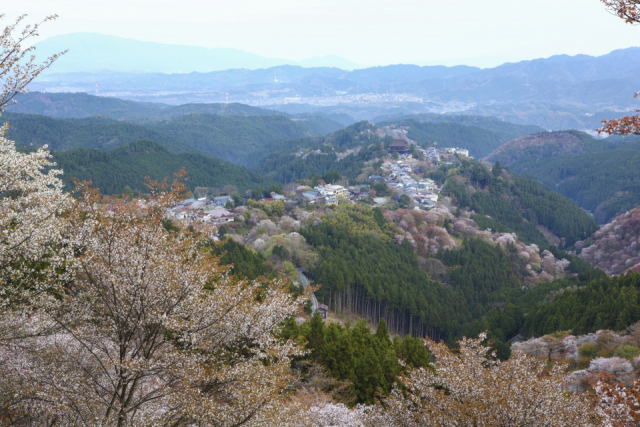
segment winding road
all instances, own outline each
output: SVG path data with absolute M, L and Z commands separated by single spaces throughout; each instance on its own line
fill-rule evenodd
M 299 279 L 305 290 L 306 291 L 308 287 L 309 283 L 308 279 L 307 278 L 303 273 L 303 269 L 301 268 L 297 268 Z M 314 314 L 318 307 L 318 303 L 314 293 L 312 291 L 311 293 L 311 301 L 312 305 L 311 307 L 312 315 Z

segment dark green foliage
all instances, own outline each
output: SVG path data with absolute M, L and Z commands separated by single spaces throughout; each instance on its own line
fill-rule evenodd
M 488 333 L 487 337 L 492 346 L 496 351 L 499 358 L 505 360 L 509 358 L 511 354 L 510 347 L 507 341 L 515 336 L 521 331 L 525 318 L 524 314 L 522 309 L 511 304 L 507 304 L 503 309 L 501 305 L 496 305 L 496 308 L 480 319 L 471 323 L 465 327 L 463 335 L 469 337 L 475 337 L 484 332 Z
M 502 172 L 502 168 L 499 161 L 498 162 L 497 160 L 492 169 L 492 172 L 495 177 L 501 176 Z
M 354 311 L 374 322 L 384 317 L 392 330 L 407 334 L 410 330 L 416 336 L 428 335 L 435 339 L 443 338 L 451 342 L 470 330 L 476 330 L 486 324 L 497 331 L 492 337 L 503 342 L 513 337 L 521 324 L 522 311 L 516 316 L 509 310 L 505 322 L 493 320 L 491 313 L 509 301 L 517 302 L 524 292 L 521 288 L 519 258 L 479 239 L 465 240 L 461 248 L 440 253 L 438 257 L 448 269 L 449 287 L 432 281 L 426 272 L 419 267 L 414 250 L 406 240 L 399 245 L 386 237 L 381 226 L 385 224 L 380 212 L 345 209 L 334 218 L 319 225 L 306 228 L 301 232 L 322 256 L 321 261 L 312 274 L 315 281 L 323 286 L 317 293 L 318 299 L 328 304 L 336 311 Z
M 323 180 L 327 183 L 331 183 L 331 184 L 339 181 L 342 180 L 342 176 L 339 172 L 335 171 L 332 171 L 325 174 L 324 173 Z
M 254 171 L 276 182 L 287 183 L 316 176 L 324 176 L 332 174 L 329 178 L 337 177 L 336 173 L 343 178 L 354 179 L 360 174 L 366 162 L 377 157 L 382 149 L 382 141 L 369 135 L 361 135 L 348 128 L 330 135 L 323 139 L 315 139 L 313 145 L 308 141 L 301 141 L 298 145 L 309 144 L 313 151 L 303 156 L 298 156 L 288 151 L 273 154 L 264 159 L 255 167 Z M 338 161 L 336 152 L 340 152 L 343 148 L 350 148 L 365 143 L 358 153 L 352 153 Z M 344 144 L 339 146 L 333 145 L 337 142 Z M 315 153 L 319 148 L 323 153 Z
M 398 358 L 404 360 L 407 365 L 414 368 L 424 367 L 430 365 L 430 356 L 421 338 L 412 338 L 409 334 L 403 339 L 399 339 L 401 338 L 395 335 L 393 342 L 395 348 L 396 354 Z
M 402 194 L 399 198 L 398 203 L 399 207 L 404 208 L 409 208 L 411 205 L 411 199 L 406 194 Z
M 309 322 L 298 327 L 292 319 L 286 322 L 283 332 L 283 338 L 301 337 L 307 341 L 307 348 L 311 351 L 310 359 L 324 367 L 334 377 L 339 380 L 347 380 L 351 382 L 351 391 L 356 401 L 347 403 L 373 403 L 375 399 L 388 394 L 393 384 L 403 369 L 397 359 L 404 359 L 408 365 L 416 368 L 429 366 L 429 354 L 421 340 L 414 339 L 409 336 L 403 340 L 397 337 L 391 342 L 383 319 L 375 333 L 371 333 L 365 320 L 359 321 L 352 327 L 343 327 L 336 323 L 325 325 L 317 312 Z
M 215 114 L 194 114 L 187 109 L 180 114 L 169 114 L 164 121 L 142 120 L 136 123 L 118 121 L 101 116 L 78 119 L 56 119 L 45 116 L 5 113 L 2 118 L 11 123 L 12 128 L 8 136 L 19 145 L 38 146 L 46 144 L 54 151 L 62 151 L 74 148 L 97 148 L 103 150 L 110 150 L 138 139 L 148 139 L 153 140 L 170 151 L 179 152 L 201 153 L 245 165 L 255 165 L 270 153 L 293 149 L 306 146 L 314 138 L 305 138 L 319 135 L 305 127 L 305 123 L 317 122 L 313 115 L 299 121 L 294 121 L 285 116 L 273 112 L 269 115 Z M 337 126 L 328 126 L 334 131 Z M 213 107 L 212 111 L 219 111 Z M 201 110 L 206 111 L 205 106 Z
M 290 254 L 286 247 L 285 247 L 281 245 L 275 245 L 272 250 L 272 254 L 277 256 L 284 260 L 286 260 L 290 259 Z
M 94 148 L 102 150 L 111 150 L 135 140 L 146 139 L 153 140 L 166 149 L 175 152 L 192 152 L 197 151 L 193 144 L 154 129 L 137 124 L 121 122 L 101 117 L 62 120 L 44 116 L 4 113 L 1 120 L 10 122 L 11 128 L 8 133 L 8 137 L 18 145 L 39 147 L 46 144 L 53 151 L 63 151 L 75 148 Z
M 282 148 L 270 145 L 275 141 L 314 136 L 309 131 L 286 117 L 277 115 L 269 116 L 227 116 L 207 114 L 190 114 L 176 117 L 168 121 L 155 124 L 154 128 L 166 134 L 189 142 L 198 151 L 236 163 L 251 166 L 256 164 L 269 153 Z
M 211 250 L 213 254 L 220 257 L 220 263 L 223 265 L 234 265 L 230 272 L 237 276 L 246 278 L 252 280 L 262 277 L 270 278 L 275 276 L 274 271 L 267 266 L 265 258 L 259 253 L 247 248 L 243 245 L 238 243 L 232 239 L 227 238 L 212 245 Z
M 381 209 L 379 207 L 375 207 L 372 211 L 373 211 L 373 217 L 376 222 L 381 229 L 385 227 L 386 221 L 383 214 Z
M 242 190 L 261 184 L 265 186 L 269 183 L 264 179 L 243 167 L 230 164 L 224 161 L 192 153 L 173 154 L 154 142 L 141 140 L 130 143 L 108 152 L 92 149 L 77 149 L 53 153 L 53 159 L 64 172 L 63 179 L 68 189 L 72 188 L 71 179 L 89 180 L 105 194 L 121 194 L 125 185 L 136 191 L 147 191 L 144 182 L 145 177 L 158 180 L 170 177 L 184 167 L 189 171 L 187 185 L 191 191 L 196 187 L 220 187 L 230 184 Z
M 519 173 L 532 175 L 546 185 L 573 200 L 580 206 L 594 212 L 596 219 L 603 223 L 608 221 L 615 216 L 628 210 L 640 204 L 640 144 L 630 143 L 622 147 L 604 152 L 588 153 L 549 159 L 533 159 L 512 164 L 509 168 Z
M 542 131 L 543 129 L 534 125 L 522 125 L 508 122 L 496 117 L 473 115 L 443 114 L 419 114 L 402 117 L 396 120 L 411 121 L 422 123 L 451 123 L 459 125 L 485 129 L 496 134 L 504 141 L 508 141 L 524 135 L 528 135 Z M 381 126 L 388 124 L 393 122 L 387 122 L 378 124 Z
M 500 247 L 492 245 L 480 239 L 468 239 L 464 243 L 461 249 L 442 252 L 438 257 L 448 268 L 451 285 L 465 300 L 473 317 L 480 318 L 492 304 L 505 301 L 509 290 L 520 288 L 520 281 L 514 270 L 510 260 Z
M 371 186 L 371 188 L 375 190 L 378 197 L 386 196 L 389 195 L 389 189 L 387 185 L 384 181 L 375 181 Z
M 409 244 L 396 245 L 388 237 L 383 240 L 384 234 L 374 219 L 373 212 L 345 209 L 339 213 L 334 221 L 325 221 L 319 225 L 306 228 L 300 232 L 312 246 L 316 247 L 321 255 L 321 262 L 312 272 L 313 280 L 323 286 L 317 293 L 319 301 L 324 301 L 337 311 L 352 310 L 368 317 L 374 322 L 385 316 L 389 322 L 394 317 L 393 330 L 408 330 L 414 327 L 416 335 L 422 335 L 421 325 L 438 330 L 441 337 L 454 332 L 458 325 L 470 319 L 468 310 L 460 298 L 451 290 L 431 280 L 426 272 L 419 268 L 415 252 Z
M 564 291 L 556 295 L 552 302 L 534 307 L 527 315 L 523 330 L 523 334 L 527 336 L 534 334 L 538 336 L 560 330 L 570 330 L 575 334 L 584 334 L 603 329 L 622 330 L 631 324 L 640 320 L 640 273 L 629 273 L 623 276 L 609 277 L 601 273 L 591 275 L 586 275 L 578 279 L 574 278 L 565 284 Z M 576 287 L 569 287 L 572 281 Z
M 509 180 L 494 176 L 489 170 L 474 162 L 466 162 L 459 169 L 459 175 L 451 177 L 446 181 L 446 191 L 456 198 L 461 207 L 468 207 L 476 212 L 473 218 L 482 230 L 488 228 L 500 232 L 516 232 L 520 239 L 529 243 L 535 243 L 542 247 L 548 247 L 548 242 L 542 233 L 535 226 L 539 224 L 545 226 L 564 241 L 564 247 L 572 246 L 576 241 L 584 239 L 598 229 L 593 219 L 572 202 L 559 194 L 547 189 L 535 180 L 513 174 Z M 467 186 L 472 186 L 474 191 L 470 192 Z

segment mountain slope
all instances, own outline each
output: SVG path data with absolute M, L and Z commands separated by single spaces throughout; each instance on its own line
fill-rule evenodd
M 493 162 L 498 161 L 504 166 L 508 166 L 521 161 L 544 158 L 554 158 L 562 156 L 582 154 L 586 152 L 602 151 L 614 148 L 611 143 L 603 141 L 598 141 L 589 135 L 583 132 L 573 131 L 562 131 L 558 132 L 538 133 L 531 135 L 523 136 L 512 140 L 502 145 L 487 156 L 486 160 Z
M 347 113 L 357 121 L 390 114 L 411 114 L 455 111 L 487 116 L 497 116 L 514 123 L 535 124 L 545 129 L 592 129 L 598 127 L 602 119 L 613 118 L 626 111 L 631 112 L 639 106 L 632 95 L 640 84 L 640 48 L 629 48 L 598 57 L 582 55 L 571 57 L 565 55 L 520 62 L 482 70 L 470 67 L 421 67 L 406 65 L 376 67 L 348 72 L 337 68 L 305 68 L 288 65 L 256 70 L 235 69 L 205 73 L 176 74 L 95 72 L 91 73 L 61 73 L 42 76 L 31 85 L 32 90 L 67 92 L 71 90 L 94 93 L 97 81 L 101 92 L 130 99 L 179 104 L 190 102 L 222 102 L 228 90 L 231 100 L 251 104 L 285 109 L 294 108 L 299 112 Z
M 20 94 L 15 98 L 17 103 L 8 105 L 6 111 L 13 113 L 45 115 L 55 118 L 81 118 L 100 115 L 114 119 L 133 119 L 157 114 L 168 106 L 163 104 L 145 103 L 124 100 L 112 97 L 101 97 L 83 93 L 47 93 L 31 91 L 25 94 Z
M 166 134 L 188 141 L 195 146 L 198 151 L 236 163 L 247 165 L 254 165 L 271 152 L 270 143 L 275 141 L 313 136 L 315 135 L 300 125 L 283 116 L 253 116 L 249 117 L 233 116 L 225 116 L 206 114 L 190 114 L 177 117 L 165 122 L 158 123 L 153 127 Z
M 65 120 L 36 115 L 26 114 L 4 113 L 1 118 L 2 122 L 7 121 L 12 125 L 7 136 L 19 145 L 35 146 L 48 145 L 51 150 L 62 151 L 77 148 L 97 148 L 103 150 L 110 150 L 128 142 L 139 139 L 151 139 L 169 150 L 176 152 L 197 151 L 196 146 L 184 140 L 145 126 L 98 117 L 90 118 Z
M 227 116 L 233 115 L 240 116 L 269 116 L 282 115 L 290 118 L 299 125 L 315 134 L 321 136 L 342 128 L 342 124 L 322 114 L 298 114 L 290 115 L 272 110 L 265 109 L 237 103 L 187 104 L 175 106 L 164 104 L 147 103 L 122 100 L 117 98 L 96 96 L 83 93 L 52 93 L 30 92 L 16 97 L 18 102 L 9 106 L 6 110 L 13 113 L 44 115 L 55 118 L 83 118 L 95 116 L 102 116 L 116 120 L 142 124 L 150 124 L 188 114 L 211 114 Z
M 227 185 L 236 186 L 240 191 L 261 186 L 268 187 L 268 181 L 243 167 L 220 160 L 193 153 L 172 153 L 155 142 L 147 140 L 138 140 L 123 145 L 108 152 L 95 149 L 77 148 L 62 152 L 53 152 L 53 159 L 64 172 L 63 179 L 68 189 L 72 188 L 71 179 L 89 180 L 105 194 L 121 193 L 127 185 L 134 191 L 147 191 L 144 182 L 146 177 L 156 180 L 161 180 L 174 174 L 184 167 L 189 171 L 187 185 L 192 191 L 195 187 L 223 187 Z
M 393 126 L 407 128 L 407 137 L 419 143 L 428 143 L 435 142 L 441 147 L 460 147 L 468 149 L 471 156 L 478 157 L 483 157 L 497 147 L 504 143 L 504 139 L 500 135 L 485 129 L 473 126 L 469 126 L 448 122 L 419 122 L 410 119 L 406 120 L 401 120 L 393 123 Z M 380 126 L 388 125 L 384 121 Z
M 575 245 L 580 251 L 579 257 L 610 275 L 618 275 L 630 269 L 640 272 L 640 206 L 614 218 L 611 222 L 605 225 L 588 239 Z
M 536 180 L 503 171 L 498 177 L 476 162 L 463 162 L 462 166 L 455 168 L 453 166 L 442 168 L 439 172 L 443 177 L 442 171 L 447 173 L 444 191 L 462 207 L 466 207 L 476 212 L 472 217 L 481 229 L 489 229 L 500 232 L 515 232 L 519 239 L 527 243 L 534 243 L 541 247 L 546 247 L 551 242 L 544 236 L 547 230 L 559 238 L 560 242 L 559 247 L 571 247 L 574 243 L 591 235 L 597 228 L 595 221 L 568 198 L 546 188 Z
M 440 123 L 447 122 L 454 123 L 459 125 L 477 127 L 487 130 L 499 135 L 504 140 L 511 140 L 521 136 L 540 132 L 545 130 L 537 126 L 531 125 L 522 125 L 508 122 L 495 117 L 473 115 L 455 114 L 419 114 L 415 115 L 394 117 L 386 117 L 372 120 L 381 125 L 385 123 L 396 123 L 400 121 L 409 120 L 421 123 Z
M 100 117 L 88 117 L 80 119 L 55 119 L 47 116 L 6 113 L 1 118 L 10 123 L 9 137 L 19 145 L 36 146 L 47 144 L 51 150 L 62 151 L 74 148 L 97 148 L 103 150 L 111 150 L 123 144 L 139 139 L 149 139 L 174 152 L 201 153 L 245 165 L 255 165 L 272 152 L 290 148 L 291 144 L 284 141 L 319 136 L 312 129 L 318 132 L 326 132 L 342 127 L 335 122 L 322 116 L 314 115 L 301 116 L 298 120 L 279 115 L 205 114 L 185 113 L 189 111 L 223 111 L 233 109 L 237 112 L 253 108 L 237 104 L 226 106 L 220 105 L 196 106 L 192 109 L 187 105 L 180 110 L 181 114 L 162 120 L 158 119 L 150 122 L 132 123 Z
M 627 141 L 619 142 L 620 138 L 612 137 L 605 140 L 596 140 L 582 132 L 555 132 L 535 135 L 514 140 L 502 146 L 486 159 L 499 162 L 520 174 L 533 176 L 548 187 L 570 198 L 583 208 L 593 212 L 595 219 L 600 223 L 605 223 L 615 216 L 640 204 L 640 143 L 632 139 Z

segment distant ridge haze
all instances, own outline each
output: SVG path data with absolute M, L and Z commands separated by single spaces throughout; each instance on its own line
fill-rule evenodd
M 96 33 L 71 33 L 52 37 L 36 44 L 36 54 L 43 58 L 68 49 L 68 53 L 61 58 L 46 72 L 50 73 L 95 72 L 107 71 L 133 73 L 175 73 L 208 72 L 232 69 L 246 69 L 250 70 L 268 68 L 283 65 L 297 65 L 305 67 L 332 67 L 349 70 L 363 67 L 346 59 L 333 55 L 311 58 L 301 61 L 295 61 L 279 58 L 270 58 L 236 49 L 220 48 L 209 48 L 193 46 L 166 44 L 141 41 Z
M 141 42 L 97 34 L 85 34 L 83 39 L 76 34 L 49 39 L 37 46 L 39 55 L 57 52 L 67 47 L 71 50 L 50 71 L 31 84 L 30 90 L 46 92 L 82 92 L 139 101 L 169 104 L 232 102 L 275 109 L 293 114 L 319 112 L 329 115 L 343 124 L 383 116 L 428 113 L 459 113 L 499 117 L 518 124 L 533 124 L 548 130 L 572 128 L 591 131 L 601 125 L 601 120 L 619 117 L 638 108 L 638 100 L 632 96 L 640 86 L 640 48 L 636 47 L 613 51 L 603 56 L 564 55 L 504 64 L 494 68 L 394 65 L 349 70 L 328 66 L 328 62 L 341 60 L 332 56 L 306 61 L 301 64 L 269 66 L 276 60 L 230 49 L 211 49 Z M 227 68 L 219 71 L 194 72 L 198 68 Z M 83 66 L 95 69 L 113 68 L 101 71 L 81 71 Z M 172 67 L 171 72 L 143 72 Z M 78 44 L 67 43 L 63 37 L 72 37 Z

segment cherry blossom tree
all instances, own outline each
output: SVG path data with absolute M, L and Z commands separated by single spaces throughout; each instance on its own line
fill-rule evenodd
M 635 380 L 631 385 L 627 386 L 623 384 L 613 384 L 609 382 L 598 382 L 594 388 L 596 392 L 597 400 L 597 412 L 602 418 L 601 427 L 630 427 L 637 426 L 640 421 L 640 380 Z
M 24 48 L 24 44 L 29 43 L 33 38 L 37 37 L 40 26 L 45 22 L 55 20 L 58 16 L 52 15 L 47 17 L 40 23 L 23 25 L 27 15 L 21 15 L 14 22 L 6 26 L 0 33 L 0 81 L 2 85 L 0 89 L 0 111 L 4 109 L 14 98 L 19 93 L 27 92 L 26 86 L 30 83 L 44 70 L 52 65 L 65 51 L 47 58 L 40 63 L 36 63 L 35 46 Z M 5 14 L 0 14 L 0 22 L 6 18 Z
M 30 322 L 33 305 L 37 306 L 42 298 L 51 297 L 46 291 L 52 291 L 71 278 L 70 270 L 66 268 L 70 254 L 65 230 L 67 223 L 63 215 L 73 206 L 71 198 L 63 193 L 60 178 L 61 171 L 56 170 L 45 147 L 27 155 L 17 152 L 14 142 L 6 138 L 8 127 L 6 123 L 0 127 L 0 421 L 4 424 L 19 421 L 8 416 L 20 404 L 33 397 L 35 391 L 21 378 L 11 377 L 13 373 L 24 372 L 29 365 L 25 359 L 15 354 L 12 349 L 19 345 L 15 340 L 20 337 L 41 335 L 48 324 Z M 28 84 L 60 56 L 55 54 L 37 65 L 32 47 L 23 49 L 23 45 L 38 35 L 38 30 L 42 22 L 34 25 L 24 25 L 24 15 L 0 31 L 0 113 L 17 94 L 25 92 Z M 51 20 L 56 16 L 49 16 L 43 22 Z M 0 13 L 0 21 L 4 19 L 4 15 Z
M 136 203 L 123 198 L 105 202 L 97 191 L 84 188 L 79 208 L 74 214 L 73 225 L 75 231 L 74 248 L 77 254 L 77 275 L 60 298 L 50 300 L 38 313 L 56 326 L 55 333 L 22 341 L 18 356 L 30 361 L 29 379 L 38 394 L 24 406 L 36 405 L 42 418 L 75 425 L 206 425 L 225 426 L 265 424 L 282 416 L 283 401 L 280 393 L 289 384 L 290 359 L 302 353 L 295 343 L 279 341 L 276 335 L 280 323 L 298 311 L 304 302 L 293 299 L 281 282 L 245 281 L 232 278 L 205 247 L 213 231 L 204 227 L 199 230 L 165 228 L 166 210 L 184 195 L 184 185 L 176 181 L 172 187 L 159 182 L 149 186 L 156 191 L 147 201 Z
M 52 334 L 22 340 L 13 350 L 12 357 L 25 360 L 28 368 L 15 373 L 17 382 L 29 384 L 35 392 L 33 398 L 24 400 L 17 406 L 34 415 L 29 422 L 93 426 L 181 425 L 208 426 L 271 425 L 278 420 L 286 421 L 292 409 L 281 392 L 290 384 L 290 360 L 303 352 L 295 343 L 279 341 L 277 334 L 280 323 L 300 310 L 305 301 L 293 299 L 280 281 L 246 281 L 233 278 L 206 249 L 213 229 L 166 227 L 166 210 L 184 196 L 184 185 L 177 180 L 170 188 L 166 183 L 151 183 L 152 194 L 148 201 L 133 202 L 126 199 L 104 200 L 97 191 L 85 188 L 72 218 L 77 274 L 59 298 L 49 300 L 36 314 L 54 325 Z
M 472 426 L 596 426 L 592 405 L 581 395 L 567 393 L 565 388 L 566 366 L 557 363 L 550 369 L 545 369 L 544 360 L 532 358 L 517 350 L 509 360 L 502 362 L 493 355 L 490 348 L 482 344 L 485 337 L 483 333 L 479 339 L 464 339 L 459 342 L 459 350 L 455 353 L 444 344 L 427 340 L 427 345 L 435 358 L 434 369 L 423 368 L 414 370 L 402 380 L 407 390 L 395 387 L 389 397 L 376 407 L 363 409 L 366 416 L 366 425 L 381 426 L 431 426 L 435 427 Z
M 62 190 L 63 185 L 59 178 L 61 171 L 54 169 L 46 146 L 30 154 L 23 154 L 16 151 L 15 144 L 5 137 L 9 126 L 5 123 L 0 129 L 0 342 L 13 336 L 16 324 L 13 309 L 18 308 L 29 298 L 40 295 L 42 291 L 67 279 L 64 266 L 69 254 L 66 248 L 64 234 L 65 221 L 62 214 L 71 207 L 71 200 Z M 25 91 L 28 84 L 60 56 L 55 54 L 37 65 L 33 47 L 24 49 L 23 45 L 38 35 L 38 31 L 42 22 L 34 25 L 24 25 L 25 14 L 0 32 L 0 113 L 17 94 Z M 55 19 L 55 16 L 49 16 L 43 22 Z M 4 316 L 11 310 L 11 317 Z M 0 14 L 0 20 L 4 19 L 4 15 Z
M 69 254 L 64 246 L 66 221 L 62 216 L 72 205 L 71 197 L 63 193 L 63 184 L 59 177 L 62 172 L 52 168 L 55 164 L 51 162 L 49 153 L 43 148 L 29 154 L 17 153 L 14 142 L 5 137 L 8 125 L 6 124 L 0 128 L 0 281 L 2 285 L 0 289 L 0 312 L 5 311 L 7 307 L 23 301 L 38 291 L 47 288 L 64 279 L 61 270 Z

